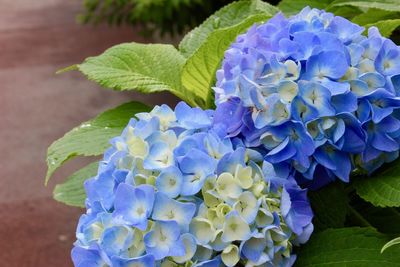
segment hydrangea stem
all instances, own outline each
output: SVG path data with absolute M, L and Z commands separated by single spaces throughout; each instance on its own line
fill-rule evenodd
M 357 210 L 350 206 L 348 207 L 349 215 L 351 215 L 353 219 L 358 222 L 360 226 L 369 227 L 373 227 Z

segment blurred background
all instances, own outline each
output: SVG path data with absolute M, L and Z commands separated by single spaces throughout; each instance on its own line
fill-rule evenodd
M 52 199 L 52 191 L 55 184 L 86 163 L 79 159 L 67 164 L 57 172 L 48 186 L 44 187 L 44 179 L 46 171 L 45 158 L 47 147 L 56 139 L 83 121 L 93 118 L 100 112 L 124 102 L 134 99 L 150 104 L 165 102 L 173 104 L 176 100 L 170 95 L 140 95 L 133 93 L 119 93 L 108 90 L 101 89 L 77 72 L 73 72 L 56 75 L 58 69 L 80 62 L 89 56 L 96 55 L 113 45 L 129 41 L 146 42 L 152 40 L 143 38 L 138 33 L 141 29 L 129 26 L 111 27 L 105 24 L 96 26 L 77 24 L 76 15 L 84 12 L 81 0 L 0 0 L 0 148 L 1 153 L 0 170 L 0 266 L 19 267 L 32 266 L 72 266 L 70 259 L 70 250 L 75 239 L 74 235 L 76 224 L 82 210 L 61 204 Z

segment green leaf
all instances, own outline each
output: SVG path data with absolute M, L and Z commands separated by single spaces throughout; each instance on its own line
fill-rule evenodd
M 400 19 L 392 19 L 388 20 L 385 20 L 379 21 L 375 23 L 365 25 L 366 28 L 368 28 L 372 26 L 376 26 L 379 30 L 382 35 L 382 36 L 389 37 L 391 37 L 390 36 L 394 30 L 400 26 Z
M 329 12 L 331 12 L 335 15 L 337 16 L 341 16 L 350 20 L 361 13 L 363 12 L 359 9 L 359 8 L 351 6 L 337 6 L 329 9 Z M 328 7 L 324 8 L 327 9 Z
M 297 13 L 303 9 L 304 7 L 309 6 L 313 8 L 323 9 L 329 5 L 333 0 L 283 0 L 278 4 L 278 8 L 284 13 L 288 15 L 292 15 Z
M 382 246 L 389 240 L 387 236 L 376 231 L 370 228 L 354 228 L 329 229 L 312 235 L 308 243 L 302 246 L 297 254 L 298 258 L 296 262 L 296 266 L 306 267 L 309 266 L 317 267 L 321 266 L 338 267 L 346 266 L 347 267 L 374 267 L 379 266 L 392 267 L 399 266 L 400 258 L 400 254 L 393 251 L 388 251 L 383 256 L 380 252 Z
M 136 113 L 148 111 L 150 109 L 143 104 L 138 102 L 130 102 L 107 111 L 101 114 L 95 118 L 86 122 L 75 128 L 56 141 L 48 148 L 47 157 L 47 161 L 48 169 L 45 182 L 47 183 L 54 171 L 62 165 L 66 161 L 77 156 L 93 156 L 102 154 L 109 146 L 109 139 L 120 134 L 128 122 Z
M 366 27 L 366 29 L 372 26 L 377 26 L 383 36 L 389 37 L 396 28 L 400 26 L 400 13 L 398 12 L 387 11 L 374 8 L 370 8 L 364 13 L 358 15 L 352 19 L 353 22 Z
M 390 11 L 400 11 L 400 5 L 398 0 L 335 0 L 331 5 L 332 7 L 337 6 L 344 6 L 348 5 L 357 7 L 362 8 L 373 8 L 385 10 Z
M 323 230 L 329 228 L 338 228 L 343 227 L 346 219 L 346 215 L 348 210 L 348 198 L 343 186 L 343 184 L 337 182 L 317 191 L 309 191 L 309 196 L 313 211 L 314 211 L 314 216 L 313 223 L 317 231 L 318 230 Z
M 189 57 L 196 51 L 212 32 L 218 29 L 229 27 L 241 22 L 251 15 L 260 14 L 272 15 L 278 12 L 277 8 L 267 3 L 260 0 L 244 0 L 231 3 L 225 6 L 216 12 L 206 20 L 202 24 L 191 31 L 184 37 L 179 45 L 179 50 L 185 57 Z
M 334 1 L 332 0 L 283 0 L 278 4 L 279 9 L 287 15 L 292 15 L 296 14 L 304 8 L 304 7 L 309 6 L 312 8 L 325 9 L 329 8 L 329 12 L 331 12 L 338 16 L 341 16 L 350 19 L 360 14 L 361 12 L 358 7 L 348 6 L 335 6 L 333 7 L 329 5 Z
M 362 177 L 355 179 L 353 185 L 355 188 L 358 195 L 365 200 L 371 203 L 375 206 L 384 207 L 400 207 L 400 160 L 396 160 L 396 161 L 390 164 L 385 165 L 377 172 L 373 176 L 369 177 Z
M 350 19 L 360 14 L 361 12 L 358 7 L 348 6 L 330 6 L 333 0 L 282 0 L 278 6 L 282 12 L 283 12 L 287 15 L 292 15 L 296 14 L 304 8 L 304 7 L 309 6 L 312 8 L 325 9 L 325 10 L 329 9 L 329 12 L 331 12 L 338 16 L 341 16 Z
M 362 12 L 358 15 L 353 18 L 352 21 L 353 22 L 360 25 L 365 25 L 375 23 L 382 20 L 394 19 L 399 17 L 399 13 L 395 12 L 388 11 L 372 8 L 365 11 L 367 12 Z
M 56 74 L 60 74 L 71 71 L 75 70 L 79 70 L 78 65 L 79 64 L 73 64 L 75 65 L 71 65 L 67 67 L 60 69 L 56 72 Z
M 98 162 L 94 162 L 86 166 L 73 174 L 69 177 L 67 179 L 64 183 L 56 185 L 55 190 L 54 188 L 53 195 L 54 199 L 67 205 L 79 207 L 85 207 L 85 203 L 86 195 L 83 184 L 85 180 L 92 177 L 96 175 L 98 167 Z
M 212 92 L 211 88 L 215 81 L 215 74 L 218 68 L 219 68 L 225 52 L 238 35 L 247 29 L 256 22 L 261 22 L 267 20 L 270 16 L 258 14 L 249 17 L 240 23 L 233 26 L 212 32 L 207 39 L 191 57 L 187 61 L 183 69 L 182 76 L 182 84 L 191 91 L 194 91 L 198 93 L 202 99 L 206 99 L 206 107 L 212 107 Z
M 400 244 L 400 237 L 396 238 L 392 240 L 387 243 L 382 247 L 381 252 L 382 253 L 387 249 L 395 245 L 396 245 Z
M 105 87 L 117 90 L 136 90 L 143 93 L 154 93 L 164 91 L 170 92 L 193 106 L 197 105 L 202 106 L 202 99 L 199 99 L 195 92 L 186 90 L 181 83 L 181 71 L 186 59 L 171 45 L 161 44 L 150 44 L 126 43 L 112 47 L 99 56 L 87 58 L 83 63 L 77 65 L 78 69 L 90 79 Z

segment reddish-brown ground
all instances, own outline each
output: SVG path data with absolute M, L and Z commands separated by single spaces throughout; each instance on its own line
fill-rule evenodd
M 79 159 L 69 163 L 58 171 L 47 188 L 43 186 L 46 168 L 44 160 L 47 146 L 54 140 L 73 127 L 83 121 L 91 118 L 101 111 L 131 99 L 139 100 L 149 104 L 165 102 L 174 103 L 174 98 L 168 95 L 146 96 L 130 93 L 120 93 L 102 89 L 87 80 L 78 73 L 54 74 L 57 69 L 82 61 L 85 57 L 98 54 L 113 44 L 129 41 L 143 41 L 132 29 L 126 28 L 95 27 L 79 25 L 75 22 L 75 17 L 80 9 L 81 0 L 0 0 L 0 158 L 0 266 L 17 267 L 72 266 L 69 255 L 74 238 L 75 225 L 82 210 L 65 206 L 54 201 L 51 196 L 54 185 L 80 166 L 84 165 L 85 160 Z

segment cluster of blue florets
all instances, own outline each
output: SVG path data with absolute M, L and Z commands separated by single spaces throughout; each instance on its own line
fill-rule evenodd
M 226 52 L 222 67 L 217 73 L 217 83 L 215 88 L 217 108 L 216 112 L 217 122 L 225 125 L 230 135 L 242 137 L 247 147 L 256 147 L 265 151 L 265 159 L 275 165 L 277 169 L 293 167 L 298 174 L 318 187 L 338 178 L 348 183 L 351 170 L 358 168 L 373 171 L 384 163 L 398 157 L 400 129 L 399 113 L 400 101 L 400 49 L 389 39 L 382 37 L 377 28 L 371 27 L 368 31 L 368 36 L 362 36 L 363 28 L 341 17 L 315 9 L 305 8 L 299 14 L 287 19 L 280 13 L 266 23 L 254 26 L 244 34 L 240 35 Z
M 295 259 L 291 246 L 306 242 L 313 230 L 311 209 L 305 191 L 299 187 L 293 178 L 279 179 L 271 165 L 257 151 L 245 148 L 240 140 L 227 138 L 223 130 L 213 127 L 213 112 L 190 107 L 181 101 L 174 111 L 165 105 L 155 107 L 150 113 L 141 113 L 136 115 L 138 119 L 132 119 L 121 135 L 111 140 L 112 145 L 100 163 L 97 176 L 85 181 L 87 213 L 81 217 L 77 230 L 77 240 L 72 251 L 72 256 L 75 266 L 83 267 L 92 266 L 234 266 L 240 264 L 248 266 L 291 266 Z
M 71 254 L 76 267 L 109 266 L 115 267 L 142 266 L 290 266 L 296 261 L 291 247 L 307 241 L 313 231 L 312 212 L 305 190 L 299 187 L 295 179 L 311 187 L 320 187 L 338 178 L 348 183 L 351 171 L 358 168 L 371 172 L 381 165 L 398 157 L 400 138 L 400 49 L 390 40 L 382 37 L 375 27 L 370 28 L 367 37 L 362 35 L 363 28 L 341 17 L 315 9 L 305 8 L 299 14 L 288 19 L 280 13 L 264 24 L 254 26 L 236 40 L 226 52 L 222 67 L 217 73 L 215 92 L 217 109 L 213 111 L 190 107 L 181 101 L 174 110 L 165 105 L 155 107 L 151 112 L 136 114 L 137 119 L 132 119 L 121 135 L 111 140 L 112 147 L 105 152 L 103 160 L 99 164 L 98 174 L 85 182 L 87 213 L 81 217 L 77 231 L 77 240 Z

